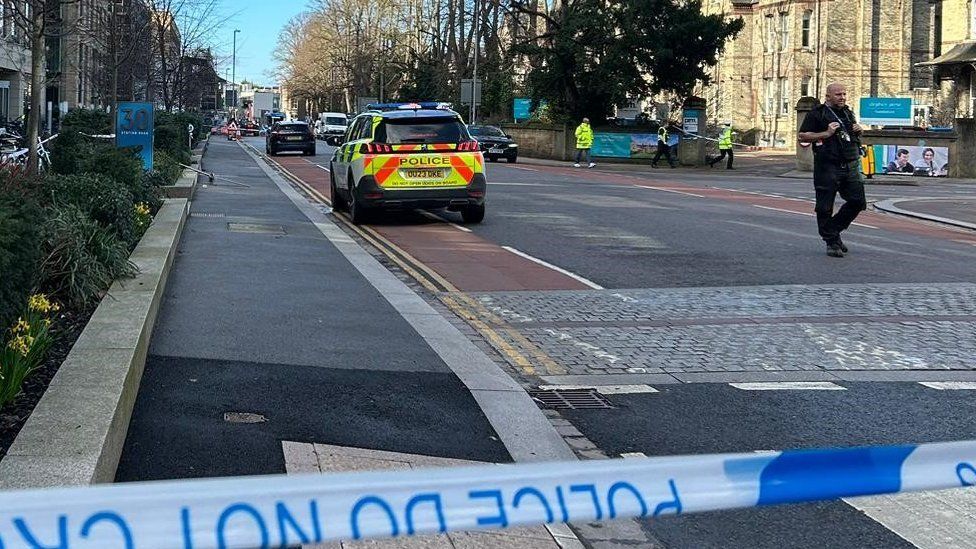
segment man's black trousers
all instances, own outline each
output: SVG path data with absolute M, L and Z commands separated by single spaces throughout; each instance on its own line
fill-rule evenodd
M 719 149 L 720 155 L 714 158 L 710 162 L 710 164 L 713 165 L 717 163 L 727 156 L 727 168 L 732 168 L 734 155 L 732 149 Z
M 676 165 L 670 153 L 670 146 L 659 141 L 657 146 L 657 150 L 655 155 L 652 161 L 652 165 L 656 165 L 659 160 L 662 156 L 666 159 L 671 166 Z
M 859 160 L 847 162 L 835 162 L 815 161 L 814 174 L 814 182 L 816 194 L 816 202 L 815 209 L 818 225 L 819 234 L 827 244 L 833 244 L 840 240 L 840 233 L 848 228 L 860 212 L 866 209 L 866 202 L 863 179 L 861 174 Z M 834 215 L 834 202 L 838 193 L 846 201 Z

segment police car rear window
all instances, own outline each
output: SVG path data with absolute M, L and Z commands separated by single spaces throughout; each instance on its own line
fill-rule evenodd
M 375 141 L 390 144 L 431 143 L 456 143 L 467 140 L 467 136 L 463 124 L 456 119 L 450 118 L 435 118 L 431 119 L 415 118 L 408 119 L 386 119 L 381 122 L 376 131 Z

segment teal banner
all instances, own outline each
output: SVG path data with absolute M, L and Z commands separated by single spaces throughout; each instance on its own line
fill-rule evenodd
M 631 155 L 631 138 L 629 134 L 607 133 L 594 133 L 594 139 L 593 146 L 590 153 L 595 156 L 608 157 L 629 158 Z

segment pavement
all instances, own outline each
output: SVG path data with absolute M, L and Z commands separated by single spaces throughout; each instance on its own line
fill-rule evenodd
M 968 229 L 976 230 L 976 196 L 957 196 L 953 197 L 941 197 L 889 200 L 876 204 L 877 208 L 897 214 L 918 218 Z
M 580 387 L 600 390 L 606 407 L 545 411 L 545 417 L 582 459 L 973 439 L 970 391 L 976 387 L 976 276 L 976 232 L 875 210 L 863 213 L 844 238 L 852 253 L 843 259 L 827 258 L 816 232 L 811 184 L 757 170 L 579 169 L 555 163 L 488 164 L 489 206 L 485 223 L 466 226 L 451 212 L 403 212 L 359 228 L 329 211 L 329 148 L 321 144 L 316 157 L 283 156 L 255 161 L 255 151 L 219 140 L 211 144 L 205 166 L 224 178 L 197 193 L 159 318 L 118 480 L 291 472 L 288 449 L 340 457 L 314 465 L 323 472 L 379 451 L 370 463 L 407 463 L 432 459 L 502 462 L 521 459 L 542 437 L 516 435 L 531 428 L 538 409 L 506 424 L 499 412 L 398 304 L 348 250 L 364 250 L 398 286 L 397 295 L 426 310 L 424 319 L 447 322 L 470 346 L 461 355 L 500 375 L 493 382 L 526 390 Z M 976 528 L 966 510 L 968 492 L 958 491 L 936 499 L 855 500 L 662 518 L 652 521 L 573 525 L 573 532 L 587 547 L 953 547 L 932 537 L 931 524 L 970 538 Z M 950 182 L 923 187 L 871 186 L 869 201 L 953 202 L 969 192 L 965 185 Z M 259 151 L 261 139 L 244 140 Z

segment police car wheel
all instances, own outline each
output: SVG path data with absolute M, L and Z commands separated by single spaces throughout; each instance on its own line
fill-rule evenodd
M 485 204 L 478 205 L 466 206 L 461 211 L 463 222 L 469 224 L 474 224 L 482 222 L 485 216 Z
M 358 225 L 364 223 L 366 219 L 366 209 L 362 206 L 356 198 L 355 190 L 354 190 L 352 178 L 350 176 L 349 187 L 349 200 L 347 204 L 347 209 L 352 223 Z
M 339 192 L 336 185 L 334 176 L 330 174 L 330 189 L 332 205 L 333 210 L 342 211 L 347 209 L 347 204 L 345 200 Z M 332 166 L 330 166 L 331 171 Z

